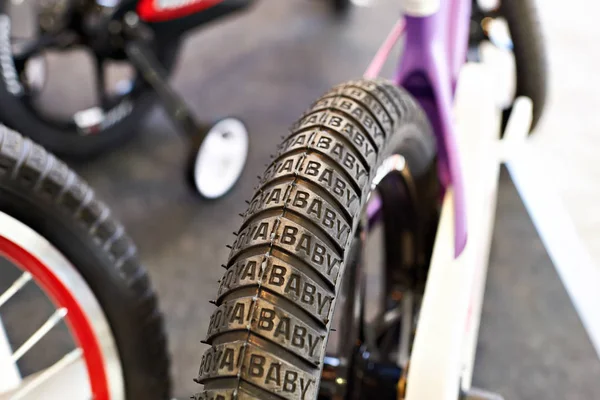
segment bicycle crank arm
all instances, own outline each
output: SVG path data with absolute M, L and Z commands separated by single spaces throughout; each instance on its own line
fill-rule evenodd
M 129 60 L 147 83 L 154 89 L 165 108 L 169 117 L 173 123 L 181 128 L 188 136 L 198 138 L 199 133 L 204 137 L 209 130 L 208 127 L 198 122 L 193 116 L 190 110 L 182 98 L 171 88 L 166 79 L 166 72 L 150 48 L 142 40 L 135 40 L 127 43 L 125 47 L 125 51 Z

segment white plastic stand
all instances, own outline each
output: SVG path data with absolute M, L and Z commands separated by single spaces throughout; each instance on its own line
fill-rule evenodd
M 596 350 L 600 357 L 600 292 L 597 288 L 600 281 L 600 271 L 579 239 L 575 229 L 551 182 L 553 163 L 544 161 L 540 154 L 526 139 L 531 125 L 532 101 L 524 97 L 517 99 L 503 139 L 499 140 L 499 110 L 493 96 L 493 81 L 486 64 L 468 64 L 463 68 L 459 82 L 455 109 L 467 192 L 468 228 L 468 244 L 460 257 L 454 260 L 453 197 L 452 189 L 446 193 L 412 352 L 408 375 L 406 400 L 457 400 L 459 393 L 470 391 L 492 236 L 498 186 L 499 166 L 505 163 L 545 246 Z M 498 398 L 491 393 L 481 399 Z
M 409 367 L 406 400 L 434 399 L 439 400 L 456 400 L 460 390 L 470 387 L 471 377 L 488 262 L 496 203 L 499 170 L 498 145 L 500 113 L 492 94 L 493 90 L 485 64 L 467 64 L 462 71 L 458 86 L 455 111 L 462 161 L 464 166 L 467 195 L 468 225 L 469 236 L 466 248 L 458 259 L 454 259 L 453 193 L 449 189 L 444 199 L 440 221 Z

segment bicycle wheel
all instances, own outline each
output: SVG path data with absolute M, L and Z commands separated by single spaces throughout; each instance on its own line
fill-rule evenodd
M 84 21 L 100 17 L 93 14 L 99 10 L 70 1 L 57 16 L 56 5 L 52 2 L 42 4 L 25 2 L 16 4 L 6 0 L 0 0 L 0 37 L 3 61 L 0 65 L 0 121 L 35 141 L 59 156 L 86 159 L 116 147 L 134 136 L 141 119 L 154 106 L 156 95 L 126 59 L 122 49 L 122 37 L 107 43 L 106 30 L 87 29 Z M 153 45 L 157 57 L 167 73 L 173 72 L 179 51 L 179 42 L 174 38 L 166 42 L 157 39 Z M 73 93 L 73 86 L 77 86 L 77 92 L 90 94 L 93 99 L 85 105 L 72 101 L 61 104 L 45 96 L 44 86 L 53 86 L 58 93 Z M 47 75 L 49 54 L 53 51 L 55 60 L 65 69 L 66 55 L 82 55 L 74 71 L 69 64 L 65 71 L 54 69 L 53 74 Z M 34 32 L 28 32 L 22 37 L 17 36 L 25 23 L 16 18 L 13 24 L 12 14 L 21 8 L 28 8 L 21 12 L 34 20 Z M 52 29 L 43 26 L 48 17 L 47 13 L 56 20 Z
M 163 400 L 169 398 L 170 386 L 168 374 L 169 363 L 161 314 L 158 309 L 156 297 L 144 270 L 137 260 L 135 246 L 105 205 L 96 199 L 92 189 L 64 164 L 33 142 L 4 127 L 0 127 L 0 287 L 0 317 L 8 335 L 8 340 L 0 340 L 0 355 L 5 341 L 10 345 L 0 360 L 13 370 L 13 384 L 9 386 L 5 375 L 0 382 L 0 399 L 38 398 L 42 392 L 45 398 L 92 398 L 100 400 L 147 399 Z M 70 382 L 67 386 L 56 389 L 57 382 Z
M 317 395 L 333 311 L 347 264 L 351 266 L 352 252 L 358 239 L 357 234 L 369 195 L 382 176 L 397 170 L 410 175 L 415 195 L 432 196 L 420 193 L 435 185 L 435 141 L 423 112 L 406 92 L 385 81 L 358 80 L 337 86 L 318 100 L 293 127 L 292 132 L 280 147 L 275 159 L 266 170 L 246 213 L 226 265 L 227 270 L 219 285 L 215 309 L 210 322 L 206 341 L 211 345 L 202 358 L 197 381 L 204 384 L 204 391 L 196 397 L 203 399 L 224 398 L 257 398 L 314 399 Z
M 523 96 L 529 97 L 533 103 L 533 113 L 531 131 L 535 129 L 543 113 L 547 96 L 548 74 L 546 49 L 534 0 L 500 0 L 499 14 L 505 18 L 512 38 L 516 69 L 516 97 Z M 506 122 L 510 111 L 506 111 L 504 118 Z
M 472 6 L 470 42 L 475 48 L 476 60 L 479 56 L 477 48 L 482 41 L 488 40 L 501 48 L 512 51 L 515 63 L 516 81 L 515 97 L 524 96 L 531 98 L 533 104 L 533 110 L 531 132 L 535 129 L 543 113 L 547 97 L 548 75 L 548 64 L 546 50 L 541 28 L 534 1 L 530 0 L 501 0 L 497 8 L 485 10 L 480 6 L 478 0 L 472 0 Z M 493 31 L 498 20 L 505 20 L 510 38 L 502 32 L 499 38 Z M 510 106 L 504 110 L 503 120 L 504 129 L 512 110 Z

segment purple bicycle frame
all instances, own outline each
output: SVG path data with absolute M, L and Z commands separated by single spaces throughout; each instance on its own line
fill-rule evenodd
M 438 152 L 439 178 L 444 188 L 452 187 L 454 198 L 455 224 L 455 256 L 459 256 L 466 244 L 467 234 L 465 192 L 457 145 L 457 137 L 452 117 L 454 94 L 460 69 L 466 60 L 471 7 L 471 0 L 441 0 L 437 11 L 426 16 L 404 15 L 405 23 L 399 22 L 394 28 L 380 49 L 364 77 L 372 77 L 376 76 L 390 53 L 394 45 L 405 30 L 406 38 L 405 46 L 395 76 L 395 82 L 410 92 L 419 102 L 427 114 L 437 138 Z M 411 0 L 411 3 L 431 3 L 431 0 Z

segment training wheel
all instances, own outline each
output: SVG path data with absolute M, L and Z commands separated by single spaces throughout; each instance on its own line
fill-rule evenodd
M 211 127 L 202 143 L 194 143 L 193 151 L 189 168 L 189 174 L 192 186 L 200 195 L 208 199 L 216 199 L 227 193 L 236 183 L 243 171 L 247 158 L 249 147 L 248 132 L 243 122 L 236 118 L 229 117 L 220 120 Z

